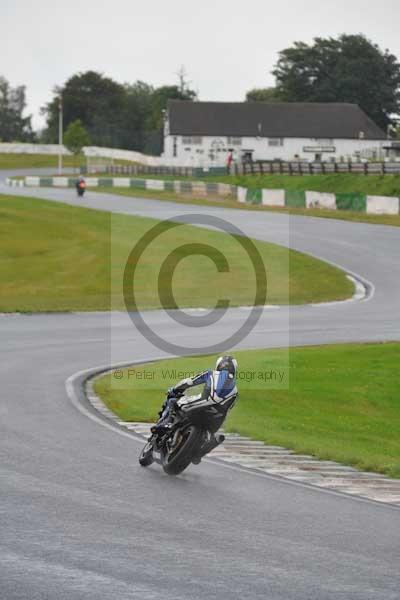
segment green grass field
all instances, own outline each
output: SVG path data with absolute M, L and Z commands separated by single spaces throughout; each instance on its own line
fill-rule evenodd
M 30 154 L 10 154 L 6 153 L 2 154 L 0 152 L 0 169 L 46 168 L 46 167 L 53 168 L 57 168 L 58 164 L 58 156 L 54 155 Z M 63 156 L 63 167 L 78 167 L 86 162 L 83 156 L 76 158 L 73 156 Z
M 323 459 L 331 460 L 400 478 L 400 415 L 399 404 L 400 372 L 398 367 L 400 360 L 400 344 L 343 345 L 289 349 L 289 356 L 286 350 L 264 350 L 234 352 L 239 361 L 239 400 L 226 421 L 225 430 L 242 434 L 269 444 L 282 446 Z M 175 383 L 173 369 L 183 372 L 196 372 L 213 366 L 216 356 L 175 359 L 124 370 L 123 378 L 118 380 L 108 374 L 96 381 L 95 388 L 111 410 L 126 421 L 155 421 L 165 390 Z M 252 373 L 285 373 L 281 384 L 272 378 L 268 380 L 250 379 Z M 141 379 L 139 373 L 148 372 L 148 379 Z
M 140 237 L 159 221 L 150 219 L 118 215 L 36 199 L 0 195 L 0 278 L 1 282 L 0 311 L 31 311 L 94 310 L 122 309 L 124 305 L 122 294 L 122 277 L 128 255 Z M 236 240 L 225 234 L 185 225 L 162 234 L 144 253 L 137 270 L 135 289 L 140 309 L 160 308 L 157 287 L 160 266 L 168 254 L 182 244 L 193 243 L 207 244 L 223 252 L 231 266 L 230 272 L 220 274 L 210 259 L 203 256 L 191 256 L 183 259 L 176 268 L 173 279 L 173 289 L 178 305 L 183 307 L 214 306 L 219 298 L 229 298 L 232 305 L 252 304 L 255 294 L 255 275 L 249 267 L 249 259 Z M 255 242 L 267 269 L 268 283 L 267 303 L 284 304 L 290 303 L 297 304 L 347 298 L 353 293 L 353 286 L 341 271 L 311 257 L 271 244 Z

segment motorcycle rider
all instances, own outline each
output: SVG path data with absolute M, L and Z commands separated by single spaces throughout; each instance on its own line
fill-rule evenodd
M 178 384 L 168 390 L 167 399 L 159 412 L 160 420 L 151 428 L 152 434 L 164 434 L 168 429 L 171 409 L 175 406 L 186 411 L 192 408 L 211 406 L 217 408 L 220 414 L 218 428 L 222 426 L 228 412 L 234 405 L 238 396 L 238 391 L 236 386 L 237 362 L 232 356 L 226 355 L 218 358 L 214 370 L 207 370 L 192 377 L 181 380 Z M 223 442 L 225 438 L 222 434 L 217 435 L 210 431 L 210 438 L 206 450 L 201 454 L 204 455 Z M 202 392 L 193 396 L 184 396 L 186 390 L 203 384 Z M 200 462 L 201 458 L 196 461 Z
M 79 196 L 83 196 L 84 193 L 86 188 L 86 183 L 84 178 L 81 174 L 75 184 L 76 189 Z

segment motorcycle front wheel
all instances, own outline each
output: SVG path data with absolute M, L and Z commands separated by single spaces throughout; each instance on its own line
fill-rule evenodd
M 139 462 L 141 466 L 145 467 L 149 466 L 154 462 L 153 449 L 153 444 L 151 440 L 149 440 L 146 444 L 142 450 L 139 458 Z
M 201 443 L 203 438 L 203 431 L 194 425 L 190 425 L 183 430 L 179 432 L 176 442 L 171 448 L 163 448 L 161 452 L 161 461 L 164 472 L 170 475 L 177 475 L 181 473 L 191 464 L 193 456 Z

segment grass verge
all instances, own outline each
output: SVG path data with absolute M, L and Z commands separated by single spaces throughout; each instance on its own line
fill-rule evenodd
M 322 175 L 305 175 L 301 176 L 295 175 L 256 175 L 234 176 L 224 176 L 214 177 L 213 180 L 253 188 L 281 189 L 303 191 L 314 191 L 336 193 L 354 192 L 363 193 L 371 195 L 394 196 L 400 197 L 400 175 L 369 175 L 342 173 Z
M 225 429 L 274 445 L 279 445 L 326 460 L 331 460 L 400 478 L 400 415 L 398 393 L 400 386 L 399 364 L 400 358 L 400 343 L 387 344 L 341 345 L 290 349 L 288 358 L 287 350 L 258 350 L 234 352 L 239 362 L 239 400 L 226 421 Z M 114 379 L 110 373 L 95 381 L 95 389 L 110 409 L 122 419 L 129 421 L 155 421 L 165 391 L 181 375 L 213 367 L 215 355 L 169 360 L 124 370 L 122 379 Z M 258 373 L 286 373 L 281 386 L 278 378 L 259 380 Z M 147 379 L 139 375 L 147 372 Z M 257 374 L 251 380 L 251 373 Z
M 58 165 L 58 155 L 34 154 L 16 154 L 0 153 L 0 169 L 48 168 L 56 168 Z M 68 155 L 63 157 L 63 167 L 79 167 L 80 165 L 85 163 L 85 159 L 84 155 L 76 157 Z
M 1 282 L 0 311 L 108 310 L 125 308 L 122 293 L 123 273 L 128 256 L 137 241 L 159 221 L 151 219 L 121 215 L 55 203 L 46 200 L 0 195 L 0 278 Z M 139 309 L 161 308 L 158 292 L 160 266 L 170 252 L 187 243 L 207 244 L 219 250 L 226 258 L 232 269 L 228 272 L 218 272 L 211 260 L 203 256 L 192 255 L 182 259 L 176 268 L 173 277 L 173 289 L 178 307 L 215 306 L 219 298 L 229 298 L 232 306 L 252 304 L 255 294 L 255 275 L 249 267 L 249 258 L 235 239 L 225 234 L 185 225 L 169 231 L 164 231 L 145 251 L 139 263 L 135 279 L 135 288 Z M 268 303 L 281 304 L 298 304 L 345 298 L 351 296 L 354 288 L 343 272 L 321 261 L 276 245 L 256 241 L 255 244 L 263 259 L 268 275 Z M 160 279 L 160 285 L 163 290 L 168 281 Z
M 230 196 L 225 197 L 205 198 L 194 197 L 189 194 L 179 194 L 175 192 L 155 191 L 129 188 L 109 187 L 104 187 L 100 188 L 90 188 L 90 191 L 120 195 L 130 197 L 137 197 L 170 201 L 186 204 L 193 204 L 203 206 L 220 206 L 243 210 L 271 212 L 283 213 L 310 217 L 325 218 L 392 226 L 400 227 L 400 215 L 377 215 L 348 211 L 321 209 L 317 209 L 273 207 L 238 203 L 236 199 Z
M 56 168 L 58 165 L 58 155 L 15 153 L 0 153 L 0 169 L 48 168 Z M 63 167 L 79 167 L 86 164 L 86 157 L 83 155 L 76 156 L 67 155 L 63 157 Z M 130 161 L 122 160 L 114 160 L 114 165 L 129 165 L 134 164 Z
M 206 175 L 202 177 L 171 175 L 155 175 L 142 173 L 136 175 L 116 174 L 111 177 L 126 177 L 145 179 L 176 180 L 214 182 L 219 182 L 251 188 L 282 189 L 300 191 L 313 191 L 337 193 L 355 192 L 376 195 L 400 197 L 400 175 L 368 175 L 345 173 L 322 175 L 268 175 Z M 99 176 L 110 177 L 107 172 L 95 174 Z

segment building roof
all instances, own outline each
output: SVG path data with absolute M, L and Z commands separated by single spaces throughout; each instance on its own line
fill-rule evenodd
M 192 136 L 272 137 L 360 139 L 360 132 L 364 132 L 364 138 L 372 140 L 385 139 L 385 134 L 356 104 L 338 103 L 275 103 L 253 102 L 231 103 L 170 100 L 168 104 L 170 134 Z

